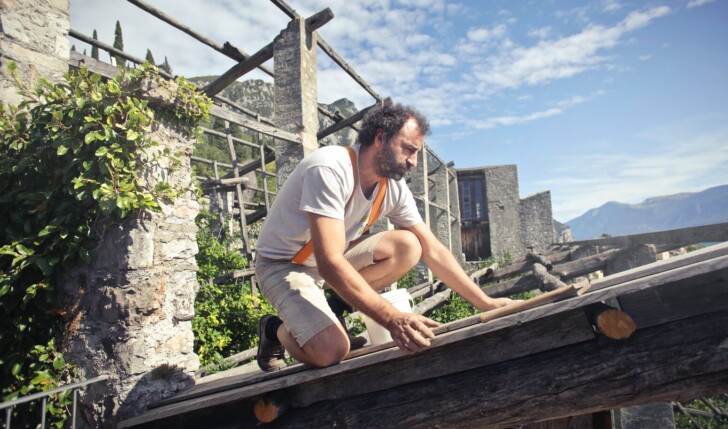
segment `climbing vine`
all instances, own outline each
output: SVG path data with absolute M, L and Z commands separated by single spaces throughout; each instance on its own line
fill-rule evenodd
M 15 78 L 16 86 L 23 99 L 18 105 L 0 104 L 0 276 L 0 381 L 5 399 L 55 387 L 53 381 L 68 381 L 70 367 L 56 351 L 52 339 L 57 336 L 63 323 L 64 310 L 55 307 L 53 289 L 54 273 L 60 268 L 91 261 L 95 247 L 109 225 L 120 222 L 133 213 L 159 210 L 159 201 L 173 199 L 179 191 L 163 181 L 151 187 L 144 179 L 163 157 L 174 159 L 178 154 L 172 154 L 148 136 L 161 115 L 189 125 L 207 115 L 211 100 L 195 91 L 195 86 L 180 79 L 174 82 L 163 81 L 154 66 L 146 65 L 138 70 L 121 69 L 117 78 L 107 80 L 84 69 L 66 74 L 63 83 L 55 84 L 41 78 L 33 89 Z M 178 102 L 167 110 L 153 109 L 141 97 L 143 79 L 153 79 L 167 88 Z M 49 364 L 40 358 L 58 355 Z M 47 349 L 46 353 L 37 353 L 38 347 Z M 8 67 L 13 77 L 15 69 L 12 64 Z

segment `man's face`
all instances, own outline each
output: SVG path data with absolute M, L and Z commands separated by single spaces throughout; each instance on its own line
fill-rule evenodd
M 377 156 L 378 175 L 397 180 L 401 180 L 409 169 L 417 166 L 417 156 L 423 145 L 423 137 L 415 120 L 408 119 L 398 133 L 390 138 L 382 134 L 380 138 L 382 139 L 382 148 Z

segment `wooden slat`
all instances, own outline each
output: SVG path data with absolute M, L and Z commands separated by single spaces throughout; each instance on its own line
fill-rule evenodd
M 275 428 L 293 425 L 300 427 L 345 427 L 351 429 L 377 427 L 386 421 L 386 428 L 419 428 L 468 429 L 517 427 L 532 422 L 644 403 L 686 400 L 702 395 L 723 392 L 728 384 L 728 350 L 725 346 L 725 338 L 728 333 L 728 313 L 724 312 L 714 316 L 705 316 L 636 332 L 630 340 L 617 342 L 609 339 L 589 341 L 531 355 L 517 360 L 483 367 L 439 378 L 401 385 L 394 389 L 319 402 L 308 407 L 290 410 L 285 419 L 269 427 Z
M 701 275 L 719 271 L 723 274 L 728 265 L 728 256 L 720 256 L 630 280 L 622 284 L 590 291 L 582 296 L 546 305 L 496 319 L 486 323 L 472 325 L 463 329 L 464 322 L 471 323 L 473 318 L 444 326 L 436 329 L 437 336 L 433 341 L 433 349 L 451 344 L 469 338 L 483 335 L 523 324 L 613 298 L 689 279 L 705 279 Z M 283 388 L 363 367 L 402 357 L 402 353 L 397 348 L 390 348 L 379 352 L 344 361 L 340 364 L 329 368 L 308 370 L 300 373 L 305 368 L 302 364 L 287 368 L 277 374 L 260 374 L 242 379 L 231 378 L 205 384 L 199 388 L 193 388 L 168 401 L 168 405 L 152 410 L 148 413 L 132 421 L 137 423 L 151 421 L 173 415 L 180 412 L 203 408 L 227 401 L 235 401 L 266 392 Z M 169 403 L 175 400 L 180 400 L 189 399 L 179 403 Z M 666 314 L 664 320 L 668 321 L 672 315 Z M 653 268 L 647 266 L 646 272 Z M 632 313 L 632 317 L 638 316 Z
M 140 0 L 127 0 L 131 3 L 150 14 L 185 33 L 204 44 L 225 55 L 237 61 L 244 61 L 250 56 L 226 42 L 225 46 L 221 46 L 207 37 L 197 32 L 148 4 Z M 259 68 L 270 76 L 273 76 L 273 71 L 262 65 Z
M 589 245 L 610 246 L 625 248 L 632 247 L 641 244 L 674 244 L 687 245 L 700 243 L 719 242 L 728 241 L 728 223 L 717 224 L 685 228 L 656 232 L 629 235 L 588 240 L 575 241 L 568 244 L 573 245 L 585 246 Z
M 207 95 L 212 96 L 220 92 L 234 81 L 272 58 L 274 53 L 274 42 L 271 42 L 249 57 L 235 65 L 214 81 L 207 85 L 203 90 Z M 329 7 L 305 19 L 305 24 L 307 31 L 313 32 L 327 23 L 334 17 L 333 13 Z
M 266 135 L 295 143 L 300 143 L 300 136 L 274 127 L 269 125 L 252 120 L 240 114 L 235 113 L 216 105 L 212 105 L 210 109 L 212 115 L 221 118 Z
M 635 268 L 615 274 L 593 281 L 591 288 L 592 291 L 628 281 L 655 274 L 668 270 L 675 269 L 722 256 L 728 255 L 728 243 L 722 243 L 716 245 L 707 247 L 696 251 L 677 256 L 676 257 Z

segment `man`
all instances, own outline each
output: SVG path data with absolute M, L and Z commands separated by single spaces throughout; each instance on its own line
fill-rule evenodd
M 262 293 L 276 309 L 280 318 L 268 315 L 262 318 L 259 325 L 260 342 L 257 359 L 261 369 L 268 371 L 285 367 L 284 348 L 297 360 L 320 368 L 341 362 L 350 349 L 349 337 L 327 303 L 323 290 L 325 282 L 347 303 L 370 317 L 389 330 L 396 345 L 405 353 L 415 353 L 428 347 L 434 335 L 431 329 L 439 324 L 425 316 L 400 312 L 376 293 L 405 274 L 422 258 L 437 277 L 481 311 L 509 305 L 511 299 L 491 299 L 467 276 L 453 256 L 422 221 L 412 195 L 402 178 L 409 168 L 416 167 L 418 154 L 423 148 L 425 135 L 429 134 L 429 123 L 417 110 L 397 104 L 371 112 L 364 119 L 353 155 L 341 147 L 324 147 L 307 156 L 288 177 L 268 215 L 258 241 L 255 269 Z M 385 191 L 380 213 L 401 229 L 362 236 L 376 196 L 383 187 Z M 303 249 L 310 239 L 314 253 L 309 257 Z

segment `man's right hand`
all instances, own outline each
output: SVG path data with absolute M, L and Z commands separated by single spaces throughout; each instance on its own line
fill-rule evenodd
M 430 327 L 436 327 L 441 324 L 424 316 L 410 313 L 398 312 L 389 322 L 387 327 L 395 343 L 404 353 L 409 354 L 415 353 L 428 348 L 431 344 L 430 340 L 434 339 L 435 335 L 430 329 Z

